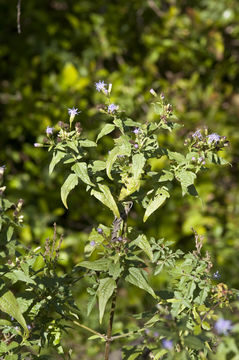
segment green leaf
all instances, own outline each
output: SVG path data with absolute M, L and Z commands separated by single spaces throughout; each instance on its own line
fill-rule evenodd
M 66 153 L 64 151 L 60 150 L 54 150 L 53 154 L 52 159 L 49 166 L 49 174 L 51 175 L 55 167 L 61 160 L 62 159 L 66 156 Z
M 229 162 L 223 158 L 212 152 L 208 152 L 210 153 L 207 153 L 207 159 L 212 163 L 219 165 L 225 165 L 229 164 Z
M 187 193 L 194 195 L 194 191 L 196 191 L 195 187 L 193 187 L 194 181 L 196 177 L 196 174 L 190 171 L 184 170 L 186 169 L 181 169 L 181 170 L 176 172 L 176 177 L 178 181 L 180 181 L 182 189 L 182 194 L 183 196 Z M 196 192 L 195 196 L 197 196 L 199 194 Z
M 14 282 L 18 281 L 22 281 L 27 283 L 36 284 L 34 280 L 29 276 L 24 273 L 23 271 L 19 270 L 15 270 L 12 272 L 6 273 L 5 276 L 10 279 Z
M 147 222 L 146 221 L 150 215 L 160 207 L 165 201 L 169 196 L 170 198 L 169 192 L 162 188 L 159 188 L 156 193 L 154 198 L 150 201 L 147 207 L 144 215 L 143 222 Z
M 91 296 L 88 302 L 87 307 L 87 316 L 89 316 L 96 302 L 97 297 L 95 293 L 93 296 Z
M 129 139 L 126 135 L 122 135 L 121 137 L 116 140 L 117 146 L 114 147 L 110 152 L 108 158 L 106 162 L 106 169 L 107 175 L 112 181 L 113 179 L 111 173 L 112 168 L 118 156 L 119 155 L 130 156 L 131 152 L 131 145 L 129 141 Z
M 75 187 L 78 183 L 78 176 L 75 174 L 70 174 L 65 181 L 61 188 L 61 198 L 63 203 L 66 208 L 68 208 L 67 203 L 66 201 L 69 194 L 71 190 L 75 188 Z
M 184 156 L 182 154 L 175 152 L 168 151 L 168 156 L 170 160 L 175 160 L 178 164 L 182 164 L 186 162 L 186 160 Z
M 96 142 L 98 142 L 100 138 L 101 138 L 106 135 L 110 133 L 115 129 L 115 125 L 111 124 L 106 124 L 102 129 L 98 135 L 97 138 Z
M 14 295 L 11 291 L 6 291 L 0 298 L 0 310 L 6 313 L 10 316 L 17 320 L 20 325 L 22 326 L 26 333 L 27 335 L 29 332 L 25 320 L 20 310 L 19 304 L 18 304 L 17 300 Z
M 77 176 L 85 183 L 92 186 L 96 186 L 91 181 L 88 174 L 87 165 L 85 162 L 75 163 L 71 168 L 73 172 L 74 171 Z
M 116 283 L 114 279 L 112 278 L 106 278 L 100 280 L 100 284 L 98 288 L 97 293 L 99 301 L 99 321 L 101 324 L 104 313 L 106 305 L 109 299 L 112 295 L 114 290 L 116 287 Z
M 148 283 L 142 273 L 142 270 L 141 270 L 137 268 L 129 268 L 129 275 L 126 276 L 125 280 L 130 283 L 142 289 L 143 289 L 149 293 L 155 298 L 157 297 L 153 290 Z
M 88 140 L 80 140 L 79 143 L 80 141 L 80 146 L 83 147 L 96 147 L 97 145 L 94 141 Z
M 174 174 L 172 172 L 165 170 L 163 170 L 163 172 L 164 174 L 160 176 L 159 180 L 157 181 L 161 182 L 168 181 L 172 181 L 174 177 Z
M 105 185 L 99 184 L 99 189 L 100 187 L 101 192 L 95 191 L 97 190 L 92 190 L 91 193 L 94 196 L 106 206 L 111 209 L 111 210 L 117 218 L 120 218 L 120 214 L 116 203 L 111 193 L 109 188 Z
M 162 349 L 154 355 L 154 359 L 157 360 L 162 359 L 162 356 L 166 354 L 168 351 L 169 350 L 163 349 Z
M 184 339 L 184 343 L 186 347 L 187 346 L 192 349 L 199 350 L 203 349 L 204 348 L 204 344 L 199 338 L 195 336 L 190 335 L 188 336 Z
M 91 165 L 92 171 L 94 174 L 95 172 L 104 170 L 106 167 L 106 162 L 98 160 L 96 160 L 95 162 L 94 160 L 92 167 Z
M 85 268 L 96 271 L 107 271 L 109 267 L 110 261 L 109 259 L 106 259 L 102 258 L 104 259 L 100 259 L 93 261 L 83 261 L 77 264 L 76 266 L 84 267 Z
M 134 192 L 139 190 L 140 186 L 140 180 L 132 177 L 130 178 L 125 179 L 125 183 L 121 190 L 119 197 L 119 201 L 121 201 L 127 197 L 128 196 L 134 193 Z
M 142 173 L 146 160 L 143 155 L 144 154 L 137 154 L 132 157 L 132 172 L 134 179 L 140 179 L 142 174 Z
M 130 248 L 131 246 L 131 245 L 135 245 L 139 247 L 139 248 L 143 250 L 150 259 L 152 262 L 153 260 L 153 253 L 150 245 L 145 235 L 139 235 L 135 240 L 130 243 Z

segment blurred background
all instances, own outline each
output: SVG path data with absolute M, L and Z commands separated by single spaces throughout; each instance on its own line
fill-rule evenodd
M 113 84 L 113 100 L 133 119 L 143 122 L 151 115 L 151 102 L 150 87 L 159 93 L 163 92 L 167 100 L 172 103 L 179 120 L 184 126 L 175 134 L 159 135 L 159 142 L 170 146 L 176 151 L 183 150 L 184 139 L 189 132 L 206 125 L 210 131 L 229 138 L 230 146 L 222 155 L 232 166 L 212 167 L 206 172 L 200 174 L 197 186 L 200 198 L 181 197 L 180 184 L 175 183 L 171 199 L 142 225 L 142 211 L 136 207 L 131 214 L 131 224 L 144 231 L 150 236 L 175 241 L 175 247 L 191 251 L 194 246 L 192 227 L 205 236 L 203 250 L 209 250 L 212 257 L 215 271 L 219 270 L 222 281 L 233 287 L 238 287 L 239 241 L 239 190 L 238 185 L 239 135 L 238 126 L 239 104 L 239 11 L 238 0 L 114 0 L 61 0 L 21 1 L 17 20 L 17 0 L 8 1 L 0 0 L 0 54 L 1 64 L 0 96 L 1 116 L 0 129 L 1 135 L 0 166 L 6 165 L 7 196 L 12 200 L 24 199 L 24 226 L 19 235 L 22 242 L 33 247 L 44 244 L 46 238 L 52 235 L 54 222 L 58 223 L 58 231 L 65 234 L 60 257 L 60 271 L 67 272 L 83 258 L 83 250 L 89 231 L 99 223 L 109 225 L 112 220 L 109 212 L 93 199 L 89 199 L 84 187 L 74 190 L 69 197 L 69 211 L 65 209 L 60 199 L 60 187 L 66 176 L 59 166 L 52 176 L 48 176 L 50 154 L 43 149 L 33 147 L 34 142 L 41 142 L 47 126 L 53 126 L 60 121 L 68 121 L 67 109 L 74 106 L 82 111 L 78 118 L 88 136 L 94 140 L 103 118 L 96 107 L 104 101 L 102 94 L 96 92 L 94 84 L 98 79 Z M 140 290 L 127 294 L 128 310 L 141 311 L 144 302 Z M 100 152 L 111 145 L 111 138 L 105 137 L 99 144 Z M 153 282 L 159 287 L 167 280 L 164 274 Z M 86 354 L 89 358 L 97 353 L 97 347 L 92 346 Z M 79 305 L 83 301 L 80 286 L 76 289 Z M 123 315 L 115 326 L 121 329 L 124 321 Z M 161 169 L 163 165 L 160 161 L 153 164 L 154 169 Z M 92 326 L 96 319 L 91 318 Z

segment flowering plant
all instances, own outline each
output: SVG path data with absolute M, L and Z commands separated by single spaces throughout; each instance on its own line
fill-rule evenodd
M 173 111 L 172 105 L 167 102 L 163 94 L 158 95 L 152 88 L 150 92 L 155 100 L 152 105 L 156 116 L 155 121 L 147 121 L 143 124 L 128 117 L 111 99 L 112 85 L 107 86 L 104 81 L 98 81 L 96 88 L 106 100 L 101 112 L 108 120 L 101 128 L 95 141 L 88 139 L 82 130 L 81 124 L 76 122 L 73 129 L 74 119 L 80 112 L 74 108 L 68 110 L 70 116 L 69 123 L 60 122 L 57 129 L 49 127 L 46 130 L 47 137 L 44 144 L 35 143 L 36 147 L 43 146 L 53 153 L 49 168 L 50 175 L 60 162 L 67 168 L 67 176 L 61 188 L 61 198 L 64 205 L 68 209 L 67 199 L 71 191 L 78 186 L 84 186 L 91 197 L 102 204 L 111 216 L 111 224 L 99 224 L 91 232 L 84 250 L 85 260 L 76 265 L 72 273 L 65 278 L 58 277 L 55 267 L 59 253 L 59 245 L 56 241 L 56 231 L 51 247 L 46 243 L 45 253 L 37 256 L 31 254 L 28 270 L 33 268 L 28 280 L 28 286 L 33 292 L 35 283 L 40 284 L 54 280 L 63 287 L 62 294 L 56 294 L 55 287 L 51 289 L 54 293 L 44 293 L 46 303 L 54 308 L 54 300 L 60 318 L 50 318 L 47 327 L 43 325 L 36 344 L 34 328 L 39 327 L 44 313 L 43 305 L 38 305 L 40 310 L 32 310 L 37 304 L 29 302 L 22 311 L 18 310 L 18 315 L 1 304 L 1 310 L 15 318 L 25 331 L 20 346 L 32 347 L 38 345 L 40 351 L 46 343 L 56 346 L 59 352 L 66 356 L 60 342 L 63 326 L 61 321 L 66 320 L 94 335 L 89 339 L 104 342 L 104 359 L 108 360 L 111 344 L 120 342 L 123 359 L 206 359 L 216 353 L 222 344 L 227 344 L 227 337 L 236 327 L 221 315 L 221 309 L 228 307 L 237 292 L 228 289 L 226 285 L 218 282 L 220 276 L 218 272 L 212 273 L 212 263 L 209 253 L 202 253 L 203 238 L 194 229 L 195 250 L 186 254 L 179 250 L 172 250 L 170 241 L 162 239 L 148 238 L 139 230 L 130 226 L 128 221 L 132 209 L 136 204 L 144 209 L 143 222 L 147 221 L 149 217 L 170 198 L 175 182 L 180 182 L 182 195 L 199 196 L 195 185 L 195 181 L 200 171 L 206 171 L 208 164 L 224 165 L 228 163 L 217 153 L 228 145 L 227 139 L 216 134 L 209 134 L 207 129 L 201 129 L 190 135 L 185 141 L 186 150 L 184 154 L 160 146 L 157 135 L 162 131 L 174 131 L 181 126 Z M 114 320 L 117 315 L 117 303 L 122 289 L 130 287 L 138 288 L 144 291 L 150 299 L 150 308 L 140 314 L 133 314 L 135 327 L 131 330 L 114 333 Z M 80 322 L 80 314 L 71 295 L 71 287 L 79 278 L 88 278 L 88 295 L 87 316 L 89 317 L 97 305 L 100 325 L 108 316 L 108 327 L 103 333 Z M 114 146 L 106 153 L 104 158 L 95 158 L 97 146 L 104 136 L 113 136 Z M 171 281 L 166 289 L 157 289 L 151 284 L 152 279 L 165 271 L 169 273 Z M 151 159 L 165 159 L 165 166 L 163 170 L 155 171 L 151 168 Z M 45 262 L 40 274 L 34 268 L 41 257 Z M 33 329 L 30 333 L 23 315 L 24 311 L 26 318 L 31 319 Z M 137 339 L 137 345 L 133 344 L 131 339 Z M 32 352 L 30 358 L 37 358 Z M 15 298 L 12 292 L 8 297 Z

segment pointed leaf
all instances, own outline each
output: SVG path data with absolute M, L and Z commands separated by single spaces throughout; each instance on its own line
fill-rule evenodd
M 106 305 L 108 301 L 112 295 L 114 290 L 116 287 L 116 283 L 114 279 L 112 278 L 106 278 L 100 280 L 100 284 L 98 288 L 97 293 L 99 300 L 99 320 L 101 324 L 104 313 Z
M 67 203 L 66 201 L 68 196 L 70 192 L 78 183 L 78 176 L 75 174 L 70 174 L 65 181 L 61 188 L 61 198 L 63 203 L 66 208 L 68 208 Z
M 62 159 L 66 156 L 66 153 L 64 151 L 60 150 L 54 150 L 54 151 L 51 162 L 50 161 L 49 170 L 49 174 L 51 175 L 55 167 L 61 160 Z
M 195 193 L 196 189 L 194 188 L 193 190 L 192 186 L 194 183 L 195 178 L 197 177 L 195 173 L 182 169 L 176 173 L 176 177 L 181 184 L 182 189 L 182 193 L 183 197 L 186 193 L 193 195 L 195 194 L 195 196 L 199 194 Z
M 132 173 L 134 178 L 136 179 L 140 179 L 142 174 L 142 173 L 146 160 L 143 155 L 144 154 L 137 154 L 132 157 Z
M 170 197 L 169 193 L 164 189 L 160 188 L 159 188 L 156 193 L 154 199 L 152 199 L 147 207 L 144 215 L 143 222 L 145 222 L 151 214 L 155 211 L 165 202 L 166 198 Z
M 139 235 L 135 240 L 130 243 L 130 247 L 132 245 L 136 245 L 145 252 L 148 257 L 149 257 L 152 262 L 153 260 L 153 253 L 150 245 L 145 235 Z
M 95 186 L 91 181 L 88 174 L 87 165 L 85 162 L 81 162 L 73 165 L 71 169 L 75 172 L 76 175 L 85 183 L 92 186 Z
M 0 298 L 0 310 L 6 313 L 10 316 L 17 320 L 18 322 L 24 329 L 27 334 L 29 333 L 25 320 L 20 310 L 19 304 L 18 304 L 17 300 L 14 295 L 11 291 L 6 291 Z
M 116 217 L 120 218 L 120 214 L 116 203 L 111 193 L 109 188 L 105 185 L 99 184 L 99 189 L 100 187 L 101 192 L 100 192 L 93 190 L 91 192 L 92 195 L 94 196 L 106 206 L 109 207 Z
M 97 138 L 96 142 L 98 142 L 100 138 L 101 138 L 106 135 L 110 133 L 115 129 L 115 125 L 111 124 L 106 124 L 102 129 L 98 135 Z
M 126 276 L 125 280 L 130 283 L 142 289 L 143 289 L 149 293 L 155 298 L 157 297 L 153 290 L 148 283 L 143 275 L 141 270 L 137 268 L 129 268 L 129 275 Z

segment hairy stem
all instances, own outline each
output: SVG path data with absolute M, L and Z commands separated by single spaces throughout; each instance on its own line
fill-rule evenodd
M 109 322 L 108 329 L 107 328 L 107 333 L 105 349 L 105 355 L 104 360 L 109 360 L 110 342 L 111 344 L 112 339 L 111 339 L 113 323 L 115 310 L 116 305 L 117 293 L 117 288 L 116 288 L 113 294 L 112 302 L 111 307 Z

